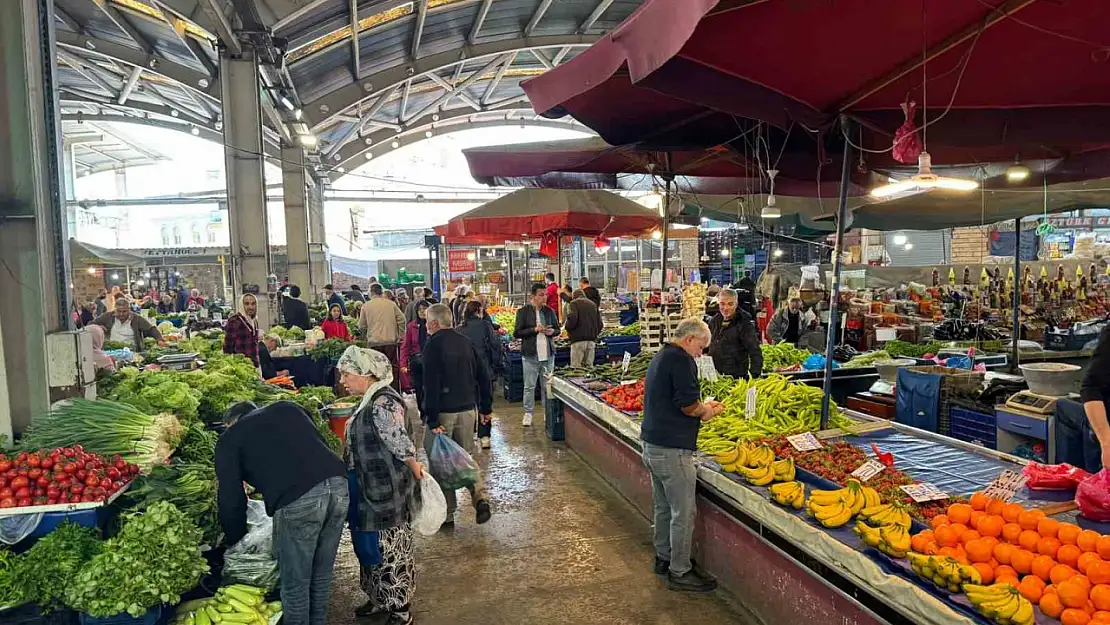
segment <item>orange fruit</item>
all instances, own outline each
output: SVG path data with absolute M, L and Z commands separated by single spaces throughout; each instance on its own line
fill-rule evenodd
M 985 510 L 988 515 L 1001 515 L 1002 511 L 1005 506 L 1005 502 L 996 499 L 992 499 L 988 504 L 986 510 Z
M 1033 553 L 1024 549 L 1018 549 L 1011 554 L 1011 565 L 1019 574 L 1024 575 L 1031 572 L 1032 564 L 1035 557 Z
M 1040 540 L 1041 540 L 1041 536 L 1037 532 L 1030 530 L 1024 530 L 1019 537 L 1018 542 L 1019 546 L 1024 549 L 1035 551 Z
M 1054 584 L 1059 584 L 1064 581 L 1077 576 L 1078 572 L 1071 568 L 1069 565 L 1057 564 L 1051 568 L 1049 580 Z
M 996 581 L 998 577 L 1006 576 L 1016 578 L 1019 576 L 1016 570 L 1012 567 L 1008 565 L 1001 565 L 995 568 L 995 573 Z
M 1110 611 L 1096 611 L 1091 617 L 1090 625 L 1110 625 Z
M 965 543 L 965 549 L 967 553 L 968 560 L 972 563 L 986 563 L 992 558 L 992 550 L 988 544 L 984 543 L 981 539 L 976 539 Z
M 1035 530 L 1040 520 L 1045 516 L 1042 511 L 1033 509 L 1035 510 L 1025 510 L 1019 515 L 1018 522 L 1024 530 Z
M 1010 522 L 1003 525 L 1001 537 L 1005 541 L 1013 544 L 1017 544 L 1021 533 L 1023 531 L 1019 524 L 1015 522 Z
M 1011 555 L 1015 547 L 1007 543 L 1000 543 L 994 547 L 992 551 L 993 556 L 1001 565 L 1008 565 L 1010 562 Z
M 965 564 L 969 564 L 970 563 L 967 558 L 967 553 L 965 547 L 961 544 L 957 544 L 953 549 L 955 558 Z
M 928 555 L 936 555 L 939 551 L 939 547 L 935 541 L 932 541 L 925 545 L 921 553 Z
M 1081 530 L 1077 525 L 1069 523 L 1061 523 L 1057 532 L 1057 538 L 1059 538 L 1063 544 L 1072 545 L 1076 545 Z
M 1088 576 L 1081 574 L 1071 578 L 1072 582 L 1080 585 L 1088 591 L 1092 588 L 1093 584 L 1089 580 Z
M 984 511 L 976 510 L 971 513 L 971 516 L 967 524 L 972 529 L 977 529 L 979 523 L 981 519 L 989 515 Z
M 1048 584 L 1044 589 L 1044 594 L 1047 595 L 1051 594 L 1056 596 L 1057 592 L 1057 587 L 1053 584 Z
M 1097 546 L 1098 540 L 1102 537 L 1099 533 L 1093 530 L 1082 530 L 1077 538 L 1077 545 L 1085 552 L 1097 552 Z
M 1061 545 L 1059 540 L 1054 537 L 1043 537 L 1038 541 L 1037 548 L 1037 552 L 1043 555 L 1047 555 L 1055 559 L 1057 553 Z
M 935 530 L 939 527 L 944 525 L 948 525 L 950 522 L 947 516 L 942 514 L 943 515 L 938 515 L 933 518 L 930 523 L 931 528 Z
M 1080 572 L 1085 574 L 1090 564 L 1094 562 L 1102 562 L 1101 558 L 1095 552 L 1083 552 L 1079 558 L 1076 567 Z
M 1092 617 L 1097 611 L 1092 602 L 1089 599 L 1087 603 L 1084 607 L 1084 610 L 1088 615 Z
M 951 523 L 967 524 L 969 522 L 973 509 L 970 505 L 961 503 L 956 503 L 949 506 L 947 510 L 947 515 Z
M 984 536 L 979 539 L 985 544 L 988 544 L 992 551 L 994 547 L 1001 542 L 995 537 Z
M 1073 579 L 1070 579 L 1056 585 L 1057 593 L 1064 606 L 1071 608 L 1084 608 L 1089 600 L 1088 589 Z
M 1044 614 L 1050 618 L 1056 619 L 1060 617 L 1065 608 L 1056 593 L 1043 593 L 1041 600 L 1038 606 Z
M 978 540 L 982 537 L 978 531 L 972 529 L 968 529 L 961 534 L 959 540 L 960 543 L 966 546 L 970 541 Z
M 982 536 L 993 537 L 997 537 L 1001 536 L 1005 522 L 1001 516 L 992 515 L 988 515 L 981 518 L 977 526 L 977 530 Z
M 969 530 L 968 526 L 963 523 L 957 523 L 953 522 L 948 527 L 956 534 L 958 539 L 965 532 Z
M 954 547 L 958 542 L 959 535 L 953 530 L 951 525 L 942 525 L 935 530 L 934 532 L 937 544 L 942 547 Z
M 1110 535 L 1102 535 L 1096 542 L 1096 552 L 1104 559 L 1110 560 Z
M 1088 564 L 1085 574 L 1090 580 L 1092 584 L 1106 584 L 1110 583 L 1110 562 L 1100 561 Z
M 1056 558 L 1060 563 L 1069 565 L 1075 568 L 1082 553 L 1082 552 L 1076 545 L 1070 544 L 1064 544 L 1057 550 Z
M 982 492 L 977 492 L 972 494 L 968 502 L 974 511 L 982 511 L 986 509 L 991 500 L 992 499 Z
M 1102 584 L 1098 584 L 1093 587 L 1090 592 L 1090 599 L 1097 611 L 1100 610 L 1110 611 L 1110 585 Z
M 1038 555 L 1032 561 L 1030 570 L 1031 574 L 1036 576 L 1047 582 L 1050 580 L 1055 584 L 1058 580 L 1050 578 L 1050 573 L 1057 564 L 1051 557 L 1043 555 Z
M 1024 509 L 1020 504 L 1014 503 L 1009 503 L 1003 505 L 1001 515 L 1007 523 L 1016 523 Z
M 1016 587 L 1020 585 L 1020 582 L 1017 576 L 1001 575 L 997 575 L 997 571 L 994 580 L 994 584 L 1006 584 Z
M 1090 615 L 1082 609 L 1069 608 L 1064 610 L 1063 610 L 1059 617 L 1062 625 L 1089 625 Z
M 982 578 L 982 584 L 991 584 L 995 578 L 995 571 L 989 564 L 983 563 L 973 563 L 971 566 L 977 570 Z
M 1021 579 L 1021 583 L 1030 583 L 1038 585 L 1038 587 L 1042 589 L 1047 586 L 1044 580 L 1037 576 L 1031 574 L 1025 576 Z
M 1043 592 L 1043 587 L 1033 583 L 1029 583 L 1024 580 L 1017 587 L 1020 594 L 1025 598 L 1035 605 L 1036 605 L 1040 602 Z
M 1044 517 L 1038 521 L 1037 530 L 1042 536 L 1049 537 L 1056 537 L 1060 523 L 1056 520 L 1049 517 Z

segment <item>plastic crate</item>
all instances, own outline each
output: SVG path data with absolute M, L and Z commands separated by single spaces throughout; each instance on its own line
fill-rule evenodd
M 144 616 L 136 618 L 127 613 L 118 614 L 110 617 L 98 618 L 82 613 L 78 616 L 79 625 L 157 625 L 169 622 L 173 615 L 174 611 L 172 607 L 156 607 L 149 610 Z
M 959 440 L 976 444 L 991 449 L 996 449 L 997 443 L 996 418 L 995 414 L 984 413 L 954 405 L 950 405 L 949 410 L 949 424 L 950 430 L 948 435 Z
M 47 535 L 64 522 L 69 522 L 84 527 L 96 527 L 98 523 L 98 508 L 68 512 L 56 512 L 44 513 L 38 526 L 29 534 L 27 538 L 37 539 Z
M 545 419 L 545 428 L 548 438 L 553 441 L 565 441 L 564 419 L 563 402 L 557 399 L 551 398 L 544 403 Z
M 907 369 L 914 372 L 936 374 L 941 376 L 939 403 L 937 418 L 937 433 L 944 435 L 950 435 L 950 411 L 951 399 L 963 395 L 977 395 L 983 388 L 984 373 L 933 365 L 908 367 Z

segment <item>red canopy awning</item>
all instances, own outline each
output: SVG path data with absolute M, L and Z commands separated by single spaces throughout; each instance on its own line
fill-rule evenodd
M 595 236 L 599 234 L 610 236 L 641 236 L 660 226 L 661 216 L 633 201 L 606 191 L 582 190 L 540 189 L 527 188 L 519 190 L 496 199 L 452 219 L 447 223 L 447 236 L 452 237 L 486 237 L 506 239 L 521 238 L 541 238 L 545 233 L 555 232 L 566 235 Z
M 786 130 L 795 124 L 812 131 L 827 130 L 842 112 L 861 121 L 860 135 L 851 139 L 869 149 L 886 150 L 903 118 L 899 105 L 910 97 L 927 110 L 927 146 L 937 165 L 1011 161 L 1018 152 L 1026 159 L 1059 157 L 1110 146 L 1110 2 L 1103 0 L 927 0 L 837 0 L 833 2 L 799 2 L 788 0 L 648 0 L 623 23 L 574 59 L 523 84 L 536 110 L 551 117 L 569 113 L 612 143 L 669 142 L 685 134 L 709 144 L 724 142 L 731 131 L 721 121 L 759 120 Z M 889 154 L 866 154 L 872 169 L 895 165 Z

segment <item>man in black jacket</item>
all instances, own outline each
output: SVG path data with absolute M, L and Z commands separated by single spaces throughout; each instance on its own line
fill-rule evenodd
M 301 295 L 301 289 L 296 285 L 291 285 L 288 290 L 288 294 L 282 298 L 282 309 L 286 327 L 289 328 L 295 326 L 304 330 L 310 329 L 312 325 L 309 315 L 307 304 L 299 299 Z
M 727 288 L 721 290 L 718 296 L 719 311 L 711 320 L 709 325 L 712 336 L 709 353 L 713 360 L 715 368 L 719 373 L 739 378 L 751 377 L 756 378 L 761 375 L 763 362 L 759 336 L 751 317 L 738 307 L 739 297 L 735 290 Z
M 601 304 L 601 298 L 599 290 L 595 287 L 593 287 L 587 277 L 584 276 L 579 279 L 579 287 L 583 292 L 586 298 L 590 301 L 600 310 Z
M 513 336 L 522 340 L 521 347 L 524 391 L 523 404 L 524 409 L 523 426 L 530 427 L 533 421 L 536 381 L 540 382 L 542 397 L 547 402 L 546 381 L 553 373 L 555 357 L 554 337 L 561 333 L 557 312 L 547 305 L 548 297 L 545 285 L 541 283 L 534 283 L 531 288 L 531 303 L 518 309 L 515 320 Z
M 571 343 L 570 367 L 590 367 L 594 364 L 596 341 L 602 329 L 602 322 L 598 308 L 581 288 L 573 292 L 571 301 L 568 305 L 568 312 L 565 324 Z
M 1080 395 L 1084 410 L 1091 429 L 1100 445 L 1103 469 L 1110 467 L 1110 422 L 1108 422 L 1106 401 L 1110 399 L 1110 326 L 1102 330 L 1095 351 L 1090 361 L 1082 383 Z
M 424 402 L 424 415 L 428 430 L 435 434 L 446 434 L 473 456 L 476 420 L 480 418 L 486 424 L 492 417 L 492 387 L 490 374 L 470 339 L 454 330 L 451 312 L 446 305 L 436 304 L 428 307 L 425 315 L 428 338 L 422 353 L 425 395 Z M 479 471 L 477 482 L 469 488 L 475 507 L 477 523 L 482 524 L 489 520 L 491 514 L 485 482 Z M 444 490 L 447 506 L 447 524 L 453 524 L 453 515 L 457 505 L 455 491 Z M 425 441 L 426 450 L 430 456 L 436 436 L 426 436 Z
M 345 465 L 326 444 L 307 413 L 293 402 L 279 401 L 259 409 L 249 402 L 241 402 L 231 407 L 223 419 L 227 428 L 220 437 L 215 450 L 215 468 L 218 481 L 218 514 L 227 544 L 234 545 L 247 534 L 247 498 L 242 483 L 248 483 L 263 495 L 267 514 L 273 517 L 274 552 L 281 571 L 281 591 L 285 622 L 307 625 L 328 622 L 327 610 L 334 563 L 348 511 L 348 490 Z

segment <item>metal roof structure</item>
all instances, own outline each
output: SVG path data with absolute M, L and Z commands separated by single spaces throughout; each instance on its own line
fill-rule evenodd
M 219 141 L 221 128 L 217 46 L 239 47 L 234 31 L 269 32 L 283 57 L 278 60 L 281 82 L 292 86 L 288 98 L 301 104 L 304 124 L 318 137 L 318 173 L 334 178 L 361 163 L 366 153 L 372 157 L 434 134 L 525 119 L 532 124 L 574 127 L 574 122 L 536 121 L 519 83 L 567 60 L 625 18 L 640 4 L 638 0 L 55 0 L 59 90 L 64 122 L 120 121 L 169 127 Z M 275 155 L 283 133 L 289 133 L 278 107 L 287 95 L 263 97 L 267 151 Z M 98 159 L 90 167 L 109 168 Z M 126 164 L 133 160 L 116 153 Z

